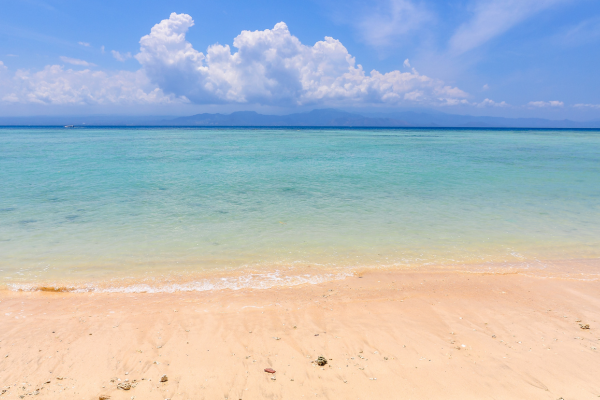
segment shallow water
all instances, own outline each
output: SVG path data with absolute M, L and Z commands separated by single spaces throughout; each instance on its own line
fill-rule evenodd
M 0 128 L 0 283 L 10 288 L 60 287 L 111 290 L 206 290 L 215 288 L 266 287 L 341 278 L 362 269 L 432 267 L 499 272 L 519 270 L 565 272 L 593 279 L 600 275 L 600 131 L 576 130 L 349 129 L 148 128 Z

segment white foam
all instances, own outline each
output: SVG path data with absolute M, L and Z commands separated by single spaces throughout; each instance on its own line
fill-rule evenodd
M 351 272 L 335 273 L 313 275 L 307 274 L 285 275 L 278 270 L 270 273 L 259 273 L 230 277 L 197 280 L 188 282 L 163 284 L 159 282 L 141 283 L 136 283 L 128 285 L 110 285 L 106 286 L 96 285 L 86 285 L 69 287 L 55 286 L 56 291 L 62 291 L 76 293 L 94 292 L 99 293 L 164 293 L 187 292 L 201 292 L 214 290 L 269 289 L 275 287 L 288 287 L 306 284 L 317 284 L 329 281 L 340 280 L 353 275 Z M 42 290 L 39 285 L 25 284 L 8 284 L 9 288 L 14 291 L 37 291 Z M 46 289 L 52 285 L 44 285 Z

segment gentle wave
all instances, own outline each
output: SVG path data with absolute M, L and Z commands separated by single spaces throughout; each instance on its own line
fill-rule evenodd
M 317 284 L 331 281 L 342 280 L 355 274 L 351 271 L 339 273 L 330 273 L 314 275 L 308 274 L 286 275 L 278 271 L 268 273 L 244 275 L 235 277 L 223 277 L 215 279 L 206 279 L 175 283 L 134 283 L 126 285 L 96 284 L 89 284 L 66 286 L 41 285 L 21 283 L 17 284 L 9 284 L 8 288 L 13 291 L 20 291 L 33 292 L 37 291 L 46 292 L 60 292 L 83 293 L 89 292 L 100 293 L 163 293 L 186 292 L 200 292 L 217 290 L 268 289 L 278 287 L 289 287 L 307 284 Z

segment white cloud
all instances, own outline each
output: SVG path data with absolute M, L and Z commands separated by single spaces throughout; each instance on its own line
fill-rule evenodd
M 83 46 L 86 47 L 90 47 L 90 43 L 79 41 L 78 44 Z
M 539 108 L 552 107 L 562 107 L 564 106 L 564 102 L 560 101 L 547 101 L 549 102 L 541 101 L 533 101 L 528 103 L 528 106 L 533 107 Z
M 101 49 L 101 53 L 104 54 L 105 52 L 105 46 L 103 45 L 99 48 Z
M 581 108 L 583 108 L 600 109 L 600 104 L 575 104 L 574 107 Z
M 185 102 L 183 98 L 178 99 L 173 96 L 167 96 L 159 89 L 150 83 L 142 70 L 135 72 L 122 71 L 111 74 L 100 71 L 92 71 L 88 69 L 81 71 L 66 69 L 58 65 L 50 65 L 37 72 L 32 72 L 25 70 L 19 70 L 11 77 L 5 80 L 0 87 L 0 100 L 11 103 L 29 103 L 63 105 L 102 104 L 153 104 L 162 103 Z
M 559 40 L 562 44 L 576 46 L 597 41 L 600 40 L 600 15 L 581 22 L 577 25 L 570 28 L 562 33 L 558 36 Z
M 132 56 L 130 52 L 124 53 L 123 54 L 117 51 L 113 50 L 111 52 L 114 58 L 118 60 L 119 61 L 123 62 L 130 58 L 132 58 Z
M 87 62 L 88 61 L 73 58 L 62 56 L 60 56 L 61 61 L 74 65 L 83 66 L 95 66 L 95 64 Z
M 1 91 L 3 87 L 7 86 L 7 82 L 10 77 L 8 73 L 8 69 L 1 60 L 0 63 L 0 97 L 2 93 Z
M 384 0 L 379 2 L 379 6 L 369 13 L 365 13 L 358 24 L 361 33 L 361 37 L 368 43 L 377 46 L 383 46 L 390 45 L 393 41 L 399 37 L 417 29 L 425 23 L 432 20 L 432 16 L 428 10 L 421 5 L 408 0 Z
M 194 23 L 190 15 L 172 13 L 170 18 L 162 21 L 153 27 L 150 34 L 140 38 L 141 51 L 135 57 L 141 63 L 149 78 L 165 92 L 185 97 L 196 103 L 254 103 L 268 105 L 345 104 L 421 102 L 432 104 L 452 104 L 468 96 L 462 90 L 446 85 L 441 81 L 414 72 L 393 71 L 384 74 L 374 70 L 367 74 L 338 40 L 328 37 L 312 46 L 305 45 L 289 32 L 287 25 L 283 22 L 276 24 L 274 28 L 261 31 L 244 31 L 234 39 L 233 45 L 238 51 L 232 54 L 229 46 L 217 44 L 210 46 L 205 54 L 196 50 L 185 38 L 186 32 Z
M 487 98 L 486 99 L 479 103 L 472 104 L 480 108 L 495 107 L 509 107 L 510 105 L 504 101 L 503 101 L 499 103 Z
M 450 48 L 453 53 L 462 53 L 477 47 L 497 36 L 507 31 L 514 26 L 537 13 L 557 4 L 562 2 L 566 2 L 571 0 L 475 0 L 473 8 L 474 14 L 472 19 L 466 23 L 460 26 L 450 40 Z
M 244 104 L 284 106 L 304 105 L 331 106 L 382 104 L 419 104 L 447 106 L 469 104 L 466 93 L 439 80 L 422 75 L 413 69 L 409 72 L 392 71 L 384 73 L 374 70 L 366 73 L 339 41 L 329 37 L 310 46 L 304 45 L 290 33 L 285 23 L 278 23 L 274 28 L 261 31 L 244 31 L 234 39 L 233 46 L 238 50 L 233 53 L 228 45 L 211 45 L 205 54 L 194 49 L 184 36 L 193 23 L 189 15 L 173 13 L 169 18 L 154 26 L 149 34 L 140 39 L 140 51 L 135 57 L 143 67 L 136 72 L 123 71 L 111 72 L 86 69 L 78 71 L 57 65 L 49 65 L 39 71 L 19 70 L 11 74 L 2 63 L 0 67 L 0 102 L 68 105 L 87 104 L 163 104 L 168 103 L 229 104 Z M 95 65 L 86 61 L 62 56 L 61 60 L 66 63 L 86 67 Z M 113 51 L 114 58 L 131 56 Z
M 405 67 L 410 68 L 411 68 L 411 63 L 410 65 L 409 59 L 405 59 L 404 63 L 403 64 Z
M 482 90 L 486 91 L 489 90 L 489 86 L 488 84 L 484 84 L 482 88 Z

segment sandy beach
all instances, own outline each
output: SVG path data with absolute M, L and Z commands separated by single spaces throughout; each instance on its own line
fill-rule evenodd
M 3 398 L 102 399 L 278 399 L 328 398 L 335 399 L 591 399 L 600 396 L 598 373 L 600 362 L 600 282 L 540 278 L 516 274 L 506 275 L 423 272 L 373 272 L 335 282 L 278 289 L 161 294 L 96 294 L 4 292 L 1 296 L 0 337 L 0 376 Z M 321 355 L 328 360 L 322 368 L 314 362 Z M 119 383 L 130 383 L 130 390 L 117 389 Z M 274 375 L 263 371 L 272 367 Z

